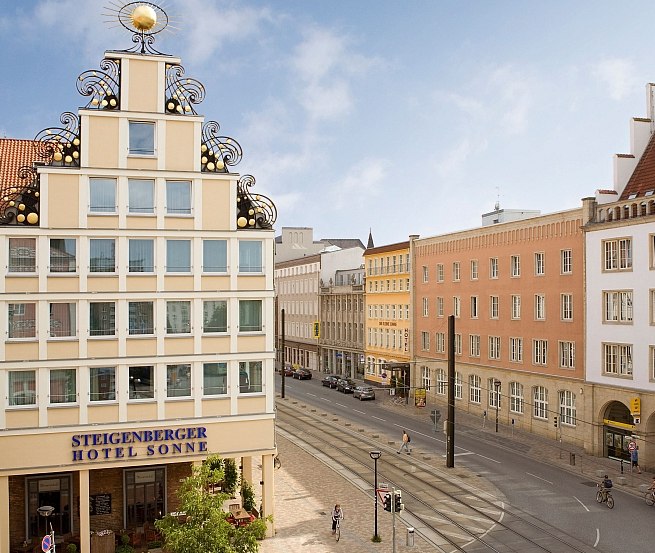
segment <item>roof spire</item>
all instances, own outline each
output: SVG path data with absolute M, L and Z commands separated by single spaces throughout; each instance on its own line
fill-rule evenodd
M 369 231 L 369 235 L 367 245 L 367 249 L 370 249 L 374 247 L 374 244 L 372 236 L 372 231 L 370 227 Z

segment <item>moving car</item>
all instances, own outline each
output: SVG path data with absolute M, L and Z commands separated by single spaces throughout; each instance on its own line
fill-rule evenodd
M 354 389 L 357 385 L 355 381 L 349 378 L 340 378 L 337 382 L 336 389 L 344 393 L 353 393 Z
M 312 378 L 312 374 L 310 370 L 303 368 L 299 368 L 293 373 L 292 377 L 300 380 L 305 379 L 310 379 Z
M 337 382 L 340 378 L 336 375 L 328 375 L 323 378 L 321 382 L 323 386 L 326 386 L 330 388 L 336 388 Z
M 372 386 L 361 385 L 354 388 L 353 393 L 353 397 L 357 399 L 363 400 L 368 399 L 375 400 L 375 392 Z

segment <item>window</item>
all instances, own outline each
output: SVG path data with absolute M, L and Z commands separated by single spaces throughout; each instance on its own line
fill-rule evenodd
M 191 331 L 190 319 L 191 313 L 191 301 L 167 301 L 166 304 L 167 328 L 167 334 L 189 334 Z
M 166 181 L 166 213 L 169 215 L 191 215 L 191 181 Z
M 90 251 L 89 270 L 91 272 L 116 272 L 115 259 L 115 239 L 90 239 L 89 244 Z
M 547 363 L 548 344 L 547 340 L 535 339 L 533 341 L 533 365 L 546 365 Z
M 89 369 L 90 381 L 90 389 L 89 396 L 91 402 L 100 401 L 114 401 L 116 398 L 115 371 L 115 367 L 105 367 L 95 368 L 93 367 Z
M 154 180 L 146 179 L 128 179 L 128 212 L 135 214 L 153 214 L 155 202 L 154 197 Z
M 203 272 L 210 272 L 223 273 L 227 272 L 227 240 L 203 240 Z
M 542 419 L 547 421 L 548 415 L 548 390 L 543 386 L 535 386 L 533 389 L 533 414 L 534 418 Z
M 511 318 L 514 320 L 519 320 L 521 317 L 521 295 L 512 295 L 511 300 Z
M 429 312 L 429 305 L 428 298 L 423 296 L 422 301 L 422 313 L 423 317 L 427 317 Z
M 458 262 L 453 262 L 453 281 L 460 281 L 460 263 Z
M 167 397 L 187 397 L 191 396 L 191 364 L 175 364 L 173 365 L 167 365 Z
M 455 354 L 458 355 L 462 355 L 462 336 L 459 332 L 454 335 L 454 346 Z
M 471 276 L 471 280 L 477 280 L 478 278 L 478 260 L 471 260 L 470 263 Z
M 497 279 L 499 274 L 498 269 L 498 258 L 496 257 L 494 257 L 490 259 L 489 279 Z
M 472 357 L 480 357 L 480 335 L 469 335 L 469 355 Z
M 115 302 L 91 302 L 89 305 L 89 328 L 90 336 L 113 336 L 115 333 Z
M 460 318 L 461 314 L 461 298 L 459 297 L 453 297 L 453 313 L 456 318 Z
M 36 273 L 36 238 L 9 238 L 9 250 L 8 273 Z
M 223 395 L 227 395 L 227 363 L 210 362 L 212 363 L 204 363 L 203 368 L 203 394 L 206 396 Z
M 216 333 L 227 332 L 227 301 L 205 301 L 203 304 L 203 333 Z
M 440 395 L 446 395 L 448 386 L 447 378 L 447 374 L 445 370 L 441 368 L 436 370 L 436 393 Z M 426 369 L 428 367 L 423 367 Z
M 650 323 L 651 325 L 655 325 L 655 290 L 650 290 Z
M 444 353 L 445 351 L 445 333 L 443 332 L 438 332 L 435 334 L 436 346 L 436 352 L 439 353 Z
M 490 296 L 490 318 L 493 319 L 498 319 L 499 317 L 499 297 L 497 296 Z
M 510 394 L 509 398 L 510 402 L 509 407 L 511 412 L 520 414 L 524 414 L 524 404 L 523 385 L 518 382 L 510 382 L 509 386 Z
M 245 362 L 239 362 L 239 393 L 257 393 L 262 392 L 262 361 L 247 361 Z
M 50 381 L 50 404 L 73 403 L 77 402 L 76 383 L 76 369 L 51 369 L 49 373 Z
M 437 282 L 443 282 L 444 280 L 444 268 L 443 264 L 437 264 L 436 268 L 437 276 Z
M 655 346 L 650 346 L 650 378 L 655 380 Z
M 444 298 L 442 297 L 438 297 L 436 298 L 437 316 L 439 317 L 443 317 L 444 315 Z
M 488 342 L 489 346 L 488 357 L 491 360 L 496 360 L 500 359 L 500 347 L 501 345 L 499 336 L 489 336 Z
M 129 369 L 129 400 L 150 399 L 154 398 L 154 366 L 131 366 Z
M 36 303 L 8 303 L 8 339 L 36 338 Z
M 471 318 L 475 319 L 478 318 L 478 304 L 479 304 L 477 296 L 471 296 L 470 299 L 470 314 Z
M 545 295 L 541 294 L 535 294 L 534 314 L 535 320 L 545 320 Z
M 502 396 L 501 391 L 501 385 L 500 381 L 494 378 L 489 378 L 487 383 L 488 389 L 488 401 L 489 407 L 501 409 L 501 400 Z
M 191 240 L 168 240 L 166 240 L 167 255 L 166 266 L 166 272 L 185 273 L 191 273 Z
M 561 294 L 561 317 L 563 321 L 569 321 L 573 320 L 573 294 Z
M 509 345 L 510 347 L 509 358 L 510 362 L 515 362 L 519 363 L 523 361 L 523 342 L 522 338 L 518 337 L 510 337 L 510 341 Z
M 624 291 L 607 291 L 603 292 L 604 317 L 604 322 L 631 323 L 633 319 L 633 291 L 622 290 Z
M 76 247 L 76 239 L 50 239 L 50 263 L 49 269 L 51 273 L 73 273 L 77 270 Z
M 431 378 L 430 371 L 429 367 L 425 366 L 421 366 L 421 377 L 422 387 L 426 389 L 426 390 L 430 390 L 431 386 Z
M 632 376 L 632 345 L 626 344 L 604 344 L 604 360 L 603 358 L 604 373 L 608 375 Z
M 422 268 L 423 276 L 423 282 L 426 283 L 428 282 L 429 278 L 428 268 L 427 266 L 423 266 Z
M 8 373 L 8 398 L 10 407 L 17 406 L 36 405 L 37 401 L 36 392 L 36 371 L 32 370 L 20 371 L 9 370 Z
M 560 268 L 561 274 L 572 274 L 572 249 L 560 250 Z
M 545 253 L 541 252 L 535 252 L 535 276 L 543 276 L 545 273 Z
M 564 368 L 571 369 L 575 368 L 575 342 L 569 341 L 559 341 L 559 364 L 560 368 Z
M 154 241 L 151 239 L 129 239 L 129 262 L 128 269 L 130 273 L 150 273 L 154 272 Z
M 632 255 L 631 238 L 624 238 L 622 239 L 608 240 L 603 242 L 604 250 L 604 271 L 630 270 L 632 267 Z
M 94 213 L 116 213 L 117 208 L 116 203 L 116 179 L 112 178 L 89 178 L 89 212 Z
M 430 347 L 430 337 L 429 332 L 422 331 L 421 334 L 421 349 L 424 351 L 429 351 Z
M 481 404 L 481 378 L 476 375 L 469 375 L 469 401 L 472 403 Z
M 239 332 L 249 332 L 262 331 L 262 300 L 239 300 Z
M 455 399 L 462 399 L 463 397 L 462 374 L 456 371 L 455 376 Z
M 263 271 L 262 252 L 262 241 L 249 241 L 241 240 L 239 243 L 239 272 L 244 273 L 253 272 L 260 273 Z
M 510 259 L 511 275 L 511 277 L 519 277 L 520 275 L 520 256 L 516 255 L 512 255 Z
M 49 303 L 49 310 L 50 337 L 75 337 L 77 332 L 76 325 L 76 303 Z
M 575 395 L 569 391 L 564 390 L 559 392 L 559 411 L 561 423 L 566 425 L 575 426 L 576 422 L 577 414 L 575 402 Z
M 128 315 L 129 319 L 128 328 L 129 335 L 150 335 L 154 334 L 154 313 L 153 302 L 128 302 Z
M 129 121 L 129 154 L 134 155 L 154 155 L 155 149 L 155 124 L 151 122 L 147 122 Z

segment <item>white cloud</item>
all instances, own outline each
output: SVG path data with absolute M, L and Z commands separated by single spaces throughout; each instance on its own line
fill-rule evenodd
M 610 97 L 615 100 L 621 100 L 634 90 L 638 83 L 637 72 L 636 68 L 631 60 L 616 58 L 609 58 L 600 61 L 593 66 L 592 71 L 592 75 L 603 84 L 607 86 Z
M 533 95 L 538 83 L 526 76 L 525 70 L 517 70 L 509 66 L 505 66 L 494 70 L 489 81 L 493 85 L 492 90 L 496 92 L 498 100 L 496 106 L 498 110 L 500 123 L 505 132 L 512 135 L 524 133 L 527 129 L 530 112 L 534 102 Z
M 345 171 L 346 175 L 341 180 L 329 185 L 325 192 L 333 201 L 333 207 L 340 208 L 357 203 L 363 204 L 379 194 L 379 190 L 385 179 L 391 164 L 388 160 L 380 158 L 366 158 L 353 165 L 349 170 Z

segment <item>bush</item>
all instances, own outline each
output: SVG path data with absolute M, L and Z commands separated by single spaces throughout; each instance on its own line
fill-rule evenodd
M 224 476 L 224 487 L 223 491 L 230 496 L 234 496 L 239 482 L 239 476 L 237 468 L 236 463 L 234 459 L 228 458 L 223 460 Z
M 250 482 L 244 479 L 241 485 L 241 493 L 242 503 L 243 509 L 248 512 L 252 512 L 255 508 L 256 501 L 255 500 L 255 494 L 252 486 Z
M 66 547 L 66 553 L 77 553 L 77 545 L 74 543 L 69 543 Z
M 115 553 L 134 553 L 134 548 L 129 544 L 130 538 L 128 534 L 123 534 L 120 536 L 121 544 L 115 548 Z

